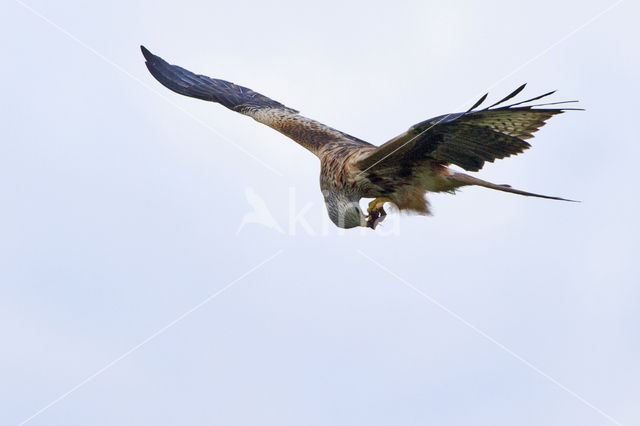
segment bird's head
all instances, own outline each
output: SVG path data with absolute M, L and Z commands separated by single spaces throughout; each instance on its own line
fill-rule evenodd
M 358 202 L 360 198 L 351 197 L 344 194 L 330 191 L 324 191 L 325 202 L 329 217 L 335 225 L 341 228 L 348 229 L 358 227 L 370 227 L 367 218 L 362 211 Z

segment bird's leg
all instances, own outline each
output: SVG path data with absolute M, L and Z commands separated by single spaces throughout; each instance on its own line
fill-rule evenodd
M 383 221 L 386 215 L 386 213 L 383 207 L 385 202 L 390 202 L 391 200 L 387 198 L 377 198 L 372 201 L 369 204 L 367 211 L 369 214 L 367 218 L 367 226 L 373 229 L 377 226 L 377 224 Z
M 367 211 L 370 215 L 373 212 L 377 212 L 380 216 L 384 216 L 387 214 L 386 213 L 383 208 L 385 202 L 390 202 L 392 201 L 388 198 L 377 198 L 375 199 L 369 203 Z

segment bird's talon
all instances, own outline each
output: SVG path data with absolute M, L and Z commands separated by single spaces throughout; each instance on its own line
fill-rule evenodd
M 387 198 L 376 198 L 370 202 L 367 209 L 368 213 L 372 213 L 374 211 L 382 212 L 383 215 L 386 215 L 383 208 L 385 202 L 389 202 L 392 201 Z

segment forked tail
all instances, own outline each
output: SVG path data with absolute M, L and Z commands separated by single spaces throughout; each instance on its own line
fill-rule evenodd
M 495 184 L 461 173 L 455 172 L 450 177 L 451 179 L 461 184 L 461 186 L 468 185 L 473 185 L 480 186 L 500 191 L 512 193 L 521 195 L 541 198 L 574 202 L 579 202 L 579 201 L 538 194 L 515 189 L 507 185 L 501 185 Z

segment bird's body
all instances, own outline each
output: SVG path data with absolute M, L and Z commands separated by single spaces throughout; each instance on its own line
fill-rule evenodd
M 313 120 L 299 115 L 297 111 L 252 90 L 226 81 L 195 74 L 178 66 L 172 65 L 142 47 L 148 69 L 157 80 L 173 91 L 188 96 L 219 103 L 230 109 L 249 116 L 289 137 L 316 155 L 321 161 L 320 184 L 330 218 L 338 227 L 349 228 L 360 226 L 375 227 L 385 214 L 383 204 L 389 201 L 400 210 L 423 214 L 430 214 L 424 192 L 454 192 L 457 188 L 468 185 L 476 185 L 507 192 L 543 198 L 563 199 L 515 190 L 508 186 L 489 183 L 466 174 L 452 171 L 447 165 L 454 164 L 468 171 L 478 171 L 485 162 L 519 153 L 531 146 L 526 141 L 549 118 L 570 108 L 533 108 L 554 104 L 520 106 L 524 103 L 539 99 L 552 93 L 500 108 L 492 108 L 519 94 L 524 85 L 500 101 L 483 110 L 474 110 L 486 97 L 481 98 L 468 112 L 440 116 L 416 124 L 406 132 L 378 147 Z M 359 207 L 360 198 L 373 198 L 366 217 Z

